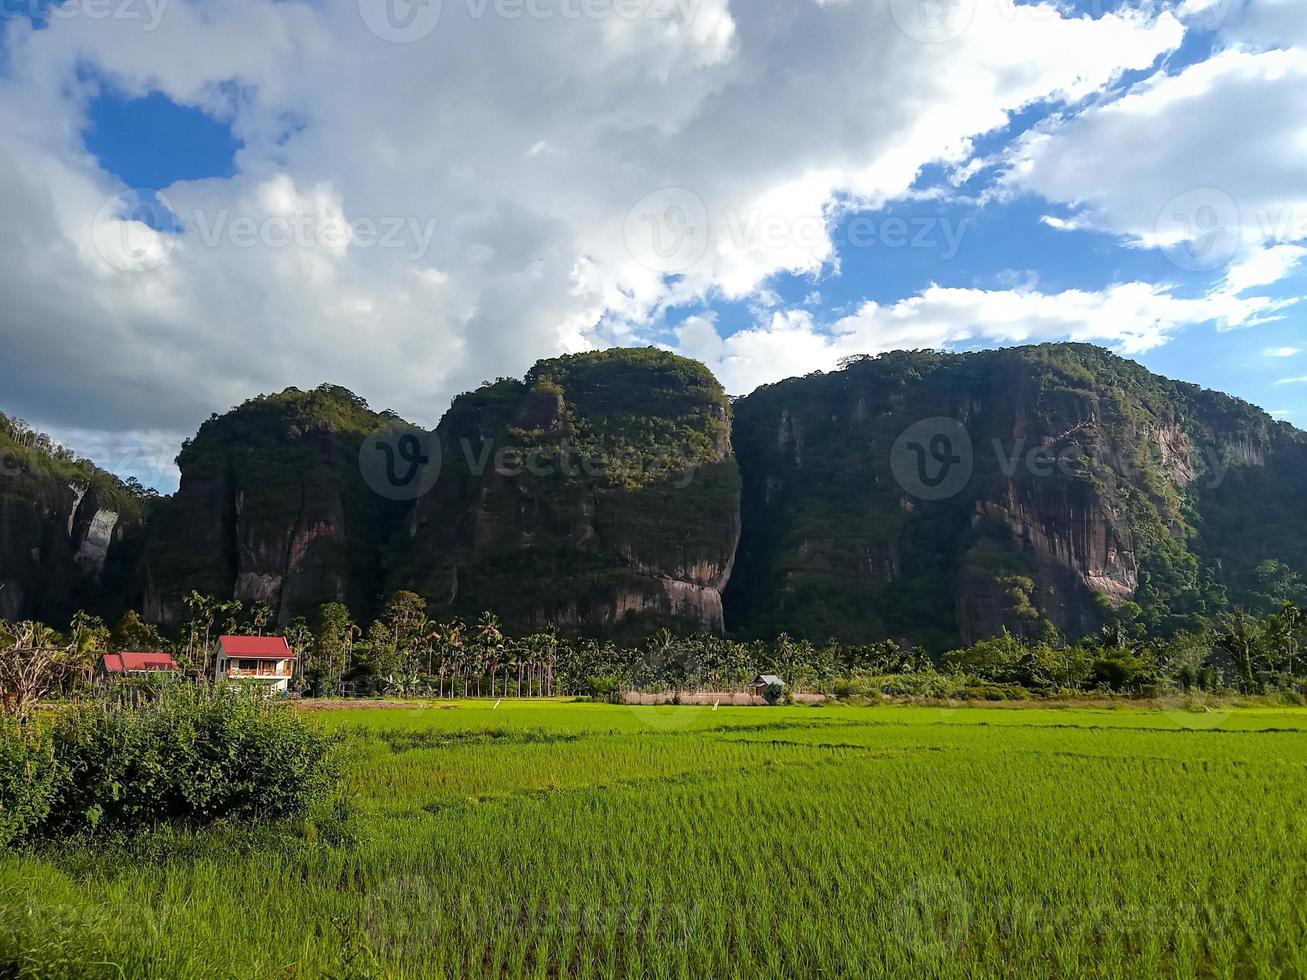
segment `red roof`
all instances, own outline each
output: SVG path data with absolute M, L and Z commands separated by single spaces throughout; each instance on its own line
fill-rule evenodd
M 295 655 L 290 649 L 284 637 L 276 636 L 235 636 L 225 635 L 220 637 L 221 651 L 229 657 L 275 659 L 279 660 L 294 659 Z
M 180 668 L 171 654 L 159 652 L 124 652 L 117 654 L 106 654 L 103 658 L 103 666 L 108 673 L 120 673 L 142 671 L 178 671 Z

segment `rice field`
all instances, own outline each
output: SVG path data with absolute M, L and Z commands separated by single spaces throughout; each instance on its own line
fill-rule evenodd
M 1137 710 L 808 707 L 763 708 L 649 707 L 504 701 L 313 713 L 312 722 L 344 734 L 354 831 L 340 838 L 323 827 L 154 832 L 112 847 L 75 847 L 0 859 L 0 976 L 413 977 L 1104 976 L 1307 977 L 1307 710 L 1290 709 L 1187 713 Z

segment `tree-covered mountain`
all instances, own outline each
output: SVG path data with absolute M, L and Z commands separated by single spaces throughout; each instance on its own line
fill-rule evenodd
M 223 415 L 213 415 L 183 447 L 177 459 L 181 475 L 179 491 L 159 505 L 150 525 L 142 574 L 146 617 L 153 622 L 176 623 L 184 614 L 183 599 L 192 592 L 269 603 L 278 622 L 313 613 L 323 602 L 344 601 L 363 612 L 379 605 L 391 536 L 407 516 L 405 508 L 368 487 L 360 467 L 360 451 L 367 436 L 380 428 L 405 425 L 394 414 L 373 412 L 364 400 L 343 388 L 326 385 L 307 392 L 294 389 L 256 398 Z
M 502 380 L 457 398 L 437 430 L 444 457 L 439 482 L 419 503 L 411 563 L 396 580 L 428 596 L 438 608 L 470 615 L 493 609 L 514 629 L 553 624 L 590 633 L 666 626 L 720 631 L 723 627 L 721 594 L 729 576 L 739 535 L 739 472 L 730 447 L 730 400 L 704 365 L 664 352 L 650 349 L 607 351 L 540 361 L 523 380 Z
M 420 431 L 332 385 L 260 397 L 206 423 L 180 453 L 181 489 L 158 502 L 10 425 L 0 436 L 14 460 L 0 479 L 0 614 L 57 617 L 80 605 L 111 613 L 142 601 L 149 620 L 176 624 L 190 591 L 268 603 L 281 623 L 338 600 L 366 617 L 396 588 L 417 591 L 439 617 L 496 611 L 513 631 L 550 625 L 597 635 L 676 628 L 868 642 L 888 637 L 941 650 L 1001 632 L 1075 637 L 1109 623 L 1170 634 L 1239 607 L 1266 611 L 1284 600 L 1307 601 L 1307 519 L 1298 503 L 1307 491 L 1307 435 L 1236 399 L 1165 379 L 1097 347 L 1055 344 L 975 353 L 901 352 L 851 360 L 838 371 L 783 381 L 731 403 L 705 366 L 659 350 L 612 350 L 541 361 L 523 379 L 501 379 L 457 398 L 433 434 Z
M 902 352 L 852 360 L 839 371 L 784 381 L 761 389 L 736 403 L 735 443 L 744 477 L 743 538 L 728 596 L 728 625 L 746 635 L 786 631 L 813 638 L 891 636 L 942 647 L 1002 630 L 1033 636 L 1055 629 L 1076 637 L 1114 618 L 1166 633 L 1239 605 L 1263 605 L 1307 570 L 1307 520 L 1293 502 L 1307 487 L 1307 436 L 1247 403 L 1154 375 L 1135 363 L 1088 345 L 1056 344 L 964 354 Z M 917 481 L 941 478 L 945 459 L 953 471 L 937 491 Z
M 119 610 L 138 601 L 137 563 L 143 538 L 143 521 L 152 496 L 137 485 L 125 483 L 16 419 L 0 414 L 0 618 L 15 619 L 29 616 L 63 621 L 79 608 L 95 611 Z

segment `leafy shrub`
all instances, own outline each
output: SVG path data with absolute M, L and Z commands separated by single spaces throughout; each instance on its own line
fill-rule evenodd
M 596 701 L 606 701 L 610 703 L 622 703 L 621 680 L 615 676 L 606 674 L 588 677 L 586 686 L 589 696 Z
M 5 731 L 0 746 L 0 803 L 6 816 L 17 805 L 27 816 L 13 819 L 9 842 L 81 832 L 134 830 L 167 822 L 202 824 L 224 819 L 259 820 L 301 815 L 326 796 L 332 781 L 331 740 L 315 731 L 286 709 L 234 691 L 181 688 L 153 702 L 131 707 L 108 703 L 78 706 L 61 712 L 40 732 Z M 23 788 L 18 779 L 28 771 L 45 791 Z
M 967 674 L 945 674 L 931 671 L 916 673 L 892 674 L 857 674 L 837 681 L 834 686 L 835 695 L 841 700 L 854 701 L 876 700 L 881 696 L 938 700 L 983 700 L 996 701 L 1029 699 L 1031 693 L 1020 685 L 992 683 Z
M 47 820 L 60 789 L 60 772 L 54 764 L 49 739 L 36 732 L 30 732 L 11 719 L 0 719 L 0 848 L 27 836 Z

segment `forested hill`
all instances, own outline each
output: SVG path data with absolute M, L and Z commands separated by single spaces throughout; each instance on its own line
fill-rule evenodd
M 548 625 L 594 635 L 644 632 L 661 627 L 865 642 L 887 637 L 940 649 L 996 633 L 1079 636 L 1113 620 L 1171 633 L 1237 607 L 1266 610 L 1285 600 L 1307 601 L 1307 522 L 1298 503 L 1307 495 L 1307 436 L 1244 402 L 1163 378 L 1097 347 L 1059 344 L 973 353 L 899 352 L 849 361 L 840 370 L 772 384 L 732 403 L 703 365 L 657 350 L 613 350 L 542 361 L 523 379 L 502 379 L 459 397 L 434 432 L 422 432 L 337 386 L 263 396 L 210 420 L 182 450 L 180 492 L 153 505 L 107 474 L 0 431 L 15 460 L 0 482 L 0 613 L 57 616 L 75 603 L 109 612 L 132 605 L 164 625 L 179 621 L 190 591 L 267 603 L 282 622 L 340 600 L 365 617 L 395 588 L 418 590 L 438 615 L 495 611 L 516 631 Z
M 66 619 L 78 608 L 109 613 L 120 611 L 135 598 L 144 516 L 155 496 L 135 482 L 124 482 L 19 420 L 0 413 L 0 619 L 31 615 L 58 621 Z
M 991 635 L 1003 628 L 1032 637 L 1056 630 L 1075 637 L 1113 618 L 1137 619 L 1153 630 L 1172 631 L 1235 606 L 1260 607 L 1305 595 L 1297 576 L 1307 570 L 1307 517 L 1295 503 L 1307 487 L 1307 436 L 1245 402 L 1157 376 L 1096 346 L 1058 344 L 972 353 L 900 352 L 854 360 L 837 372 L 789 380 L 763 388 L 735 404 L 734 442 L 744 476 L 743 539 L 728 596 L 728 622 L 746 635 L 785 630 L 811 638 L 880 635 L 915 638 L 937 646 Z

